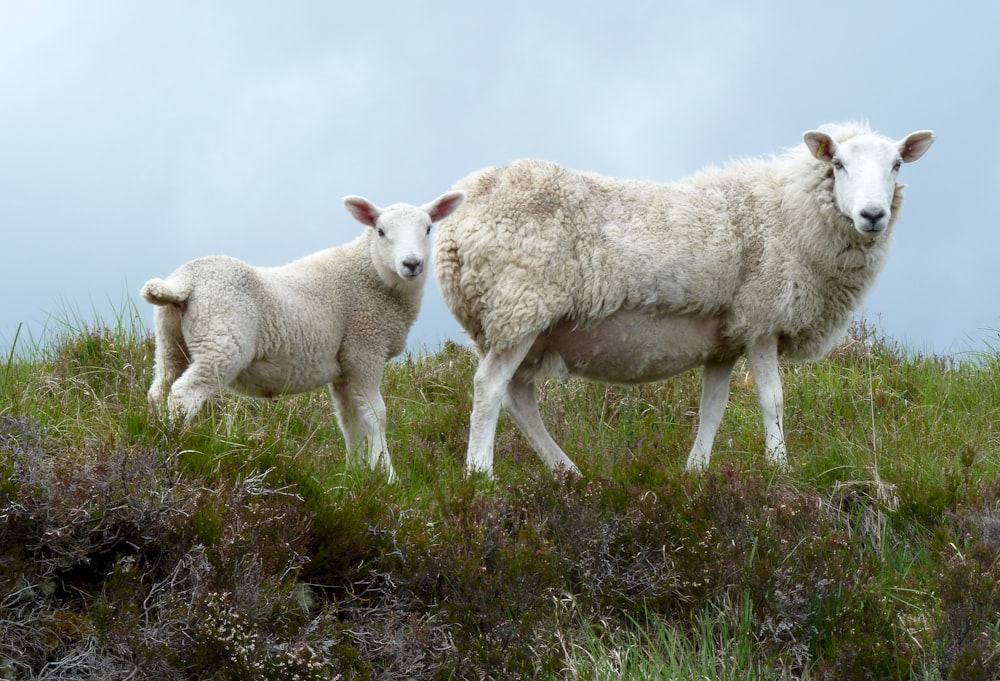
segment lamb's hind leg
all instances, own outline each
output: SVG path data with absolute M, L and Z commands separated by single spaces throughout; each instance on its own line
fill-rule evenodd
M 502 400 L 512 378 L 533 344 L 535 339 L 531 337 L 510 348 L 503 350 L 490 349 L 480 361 L 474 376 L 474 389 L 473 408 L 470 420 L 470 430 L 466 464 L 467 473 L 481 472 L 491 477 L 493 467 L 495 435 Z
M 688 471 L 697 472 L 705 470 L 709 463 L 714 440 L 726 409 L 730 387 L 730 377 L 736 361 L 727 361 L 705 364 L 702 379 L 703 385 L 699 413 L 699 424 L 694 444 L 688 458 L 686 467 Z
M 159 411 L 169 389 L 188 367 L 189 360 L 181 328 L 181 312 L 174 306 L 163 306 L 155 308 L 154 315 L 155 339 L 155 355 L 154 378 L 147 394 L 147 399 L 154 410 Z
M 192 356 L 192 362 L 172 386 L 168 398 L 168 411 L 172 418 L 181 418 L 186 424 L 196 414 L 207 399 L 225 387 L 233 385 L 238 376 L 253 360 L 253 344 L 246 339 L 238 339 L 230 335 L 208 335 L 203 338 L 188 341 L 188 348 Z
M 544 463 L 553 471 L 564 469 L 576 475 L 580 475 L 580 471 L 552 438 L 542 420 L 535 391 L 534 381 L 524 381 L 514 377 L 509 383 L 503 403 L 520 429 Z

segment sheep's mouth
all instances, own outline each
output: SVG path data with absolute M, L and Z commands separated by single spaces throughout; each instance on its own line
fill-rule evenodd
M 883 222 L 872 223 L 868 221 L 864 221 L 859 224 L 856 224 L 857 231 L 865 235 L 875 235 L 885 230 L 886 226 Z

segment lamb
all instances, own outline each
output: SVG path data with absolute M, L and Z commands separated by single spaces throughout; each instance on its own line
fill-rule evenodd
M 155 307 L 155 377 L 147 395 L 154 408 L 160 407 L 166 394 L 168 416 L 188 423 L 209 397 L 224 387 L 247 395 L 266 398 L 310 391 L 327 383 L 351 461 L 365 448 L 370 466 L 384 465 L 390 483 L 395 477 L 385 437 L 386 409 L 379 390 L 386 361 L 403 351 L 408 333 L 421 307 L 432 224 L 446 217 L 462 203 L 465 194 L 453 190 L 420 207 L 399 203 L 382 209 L 362 197 L 348 196 L 343 201 L 350 214 L 369 229 L 350 243 L 323 250 L 280 267 L 254 267 L 234 258 L 222 256 L 198 258 L 179 267 L 166 279 L 152 279 L 143 286 L 141 296 Z
M 470 336 L 481 361 L 476 369 L 466 468 L 492 476 L 494 439 L 501 402 L 548 468 L 580 472 L 550 436 L 542 422 L 535 393 L 535 382 L 554 372 L 625 384 L 660 380 L 701 365 L 703 371 L 699 424 L 686 467 L 695 472 L 708 467 L 713 443 L 728 400 L 730 376 L 738 357 L 746 355 L 764 419 L 766 457 L 779 466 L 786 462 L 778 355 L 799 361 L 821 358 L 842 334 L 885 261 L 904 194 L 896 178 L 901 164 L 918 160 L 934 142 L 932 131 L 918 131 L 895 143 L 861 123 L 830 125 L 803 134 L 804 143 L 776 157 L 732 162 L 668 184 L 616 179 L 531 159 L 481 170 L 456 183 L 468 195 L 463 207 L 440 225 L 434 251 L 437 278 L 446 304 Z

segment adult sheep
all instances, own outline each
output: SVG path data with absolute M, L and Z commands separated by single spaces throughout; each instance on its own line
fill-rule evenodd
M 327 383 L 351 459 L 365 446 L 370 467 L 383 464 L 391 482 L 395 477 L 385 438 L 386 410 L 379 390 L 386 361 L 401 353 L 422 301 L 432 224 L 449 215 L 465 199 L 462 192 L 452 191 L 421 207 L 398 203 L 383 209 L 361 197 L 344 198 L 347 211 L 369 229 L 350 243 L 320 251 L 280 267 L 254 267 L 234 258 L 219 256 L 199 258 L 182 265 L 166 279 L 152 279 L 142 287 L 142 297 L 154 305 L 156 345 L 155 376 L 147 397 L 156 408 L 166 395 L 169 416 L 188 421 L 211 395 L 226 387 L 251 396 L 269 398 L 277 395 L 307 392 Z
M 468 196 L 462 208 L 441 224 L 435 246 L 436 273 L 446 304 L 471 337 L 481 358 L 476 370 L 466 469 L 492 474 L 494 438 L 501 401 L 547 466 L 579 471 L 544 428 L 534 390 L 536 381 L 548 373 L 565 372 L 605 382 L 635 383 L 659 380 L 698 366 L 704 366 L 699 426 L 686 466 L 695 471 L 708 466 L 712 444 L 728 400 L 730 375 L 737 359 L 746 354 L 763 414 L 766 453 L 773 463 L 785 464 L 779 354 L 798 361 L 822 357 L 840 336 L 883 265 L 904 195 L 896 177 L 901 164 L 919 159 L 934 142 L 931 131 L 916 132 L 897 142 L 874 133 L 865 124 L 830 125 L 804 134 L 804 143 L 776 158 L 738 161 L 668 184 L 615 179 L 530 160 L 476 172 L 456 184 Z

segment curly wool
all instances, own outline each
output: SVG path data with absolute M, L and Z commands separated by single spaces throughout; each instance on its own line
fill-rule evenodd
M 386 440 L 386 409 L 380 390 L 385 362 L 401 352 L 422 301 L 432 224 L 450 214 L 464 199 L 462 192 L 449 192 L 419 207 L 398 203 L 382 209 L 361 196 L 345 196 L 344 205 L 353 218 L 367 227 L 362 236 L 347 244 L 315 253 L 281 267 L 259 268 L 230 257 L 199 258 L 183 265 L 166 279 L 154 279 L 143 285 L 142 296 L 156 307 L 156 375 L 147 395 L 157 409 L 165 396 L 169 414 L 189 420 L 212 394 L 225 387 L 256 397 L 306 392 L 327 384 L 350 457 L 366 444 L 370 466 L 385 465 L 390 482 L 394 477 Z
M 282 267 L 258 268 L 228 256 L 210 256 L 186 262 L 166 279 L 152 279 L 142 289 L 143 298 L 157 306 L 158 322 L 177 329 L 171 336 L 189 348 L 192 355 L 207 354 L 227 359 L 244 356 L 255 361 L 234 377 L 216 377 L 223 384 L 245 394 L 262 397 L 313 390 L 337 379 L 348 365 L 355 376 L 380 375 L 385 361 L 403 352 L 408 333 L 421 307 L 422 287 L 389 287 L 376 271 L 371 253 L 374 231 L 368 230 L 350 243 L 311 254 Z
M 777 334 L 781 354 L 800 361 L 823 356 L 841 335 L 885 261 L 902 199 L 902 185 L 896 185 L 889 226 L 877 240 L 859 233 L 834 204 L 832 169 L 801 145 L 776 158 L 736 161 L 669 184 L 610 178 L 594 173 L 572 171 L 548 162 L 528 160 L 476 172 L 455 185 L 468 194 L 464 205 L 440 225 L 435 247 L 435 268 L 444 300 L 483 354 L 493 347 L 503 351 L 568 319 L 584 327 L 622 309 L 719 316 L 723 341 L 734 354 L 742 353 L 756 337 Z M 859 134 L 873 134 L 865 125 L 823 127 L 838 143 Z

